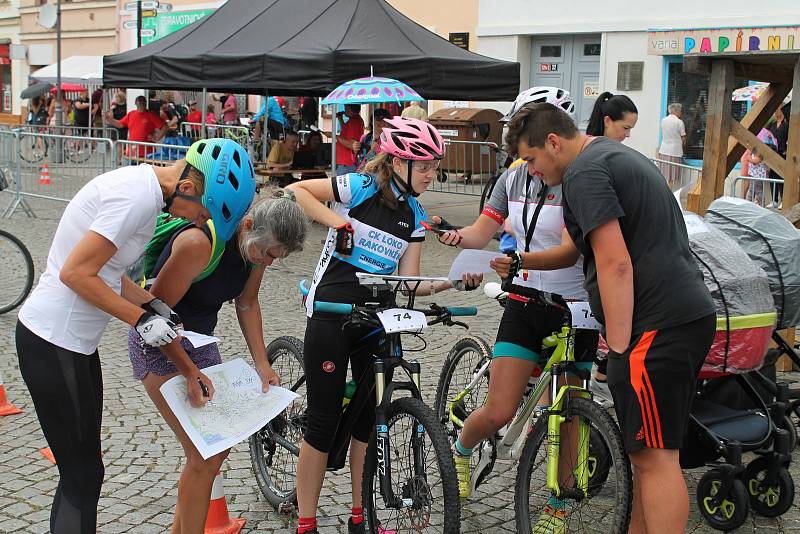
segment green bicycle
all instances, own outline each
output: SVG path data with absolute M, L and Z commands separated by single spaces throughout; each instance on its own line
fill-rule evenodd
M 599 532 L 610 534 L 627 532 L 632 502 L 632 480 L 631 469 L 616 422 L 600 405 L 594 402 L 588 388 L 589 373 L 574 365 L 574 341 L 576 329 L 590 327 L 594 320 L 586 303 L 567 303 L 561 297 L 518 286 L 510 286 L 512 292 L 564 310 L 564 327 L 544 340 L 544 347 L 549 359 L 536 383 L 527 389 L 514 419 L 507 427 L 474 448 L 471 484 L 473 490 L 486 480 L 497 459 L 519 460 L 515 488 L 515 510 L 517 531 L 534 533 Z M 481 404 L 486 395 L 491 360 L 488 345 L 478 338 L 465 338 L 455 345 L 442 371 L 435 404 L 437 414 L 454 442 L 468 415 Z M 568 373 L 580 377 L 581 386 L 568 384 L 562 379 Z M 540 406 L 539 402 L 549 390 L 549 406 Z M 554 498 L 559 504 L 558 513 L 553 513 Z

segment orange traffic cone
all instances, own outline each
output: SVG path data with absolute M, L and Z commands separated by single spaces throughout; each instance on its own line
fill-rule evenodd
M 51 185 L 51 181 L 49 171 L 49 167 L 47 163 L 44 163 L 41 168 L 39 181 L 39 185 Z
M 2 374 L 0 374 L 0 416 L 4 416 L 17 414 L 22 413 L 22 410 L 12 404 L 9 403 L 6 396 L 4 385 L 3 386 Z
M 239 533 L 245 524 L 246 520 L 242 518 L 237 518 L 231 519 L 229 516 L 223 487 L 221 474 L 218 472 L 214 480 L 204 532 L 204 534 L 235 534 Z
M 50 447 L 46 447 L 39 450 L 42 456 L 48 460 L 54 465 L 56 464 L 56 461 Z

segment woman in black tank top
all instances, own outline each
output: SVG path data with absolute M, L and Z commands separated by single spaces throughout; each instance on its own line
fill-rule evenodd
M 212 273 L 199 281 L 194 281 L 206 268 L 212 253 L 211 231 L 207 228 L 189 227 L 173 236 L 159 258 L 154 270 L 155 281 L 149 291 L 173 308 L 180 316 L 186 330 L 213 336 L 219 310 L 224 302 L 234 299 L 238 319 L 265 392 L 271 384 L 278 385 L 280 380 L 268 362 L 264 340 L 258 295 L 265 269 L 277 258 L 283 258 L 302 248 L 308 228 L 306 217 L 291 193 L 278 189 L 271 197 L 256 202 L 242 220 L 235 235 L 227 244 L 219 263 Z M 216 342 L 196 349 L 185 338 L 168 359 L 160 350 L 142 346 L 134 329 L 129 336 L 129 353 L 136 377 L 142 381 L 149 396 L 182 445 L 186 458 L 179 484 L 173 532 L 201 532 L 204 526 L 214 478 L 229 451 L 222 452 L 204 461 L 160 393 L 160 386 L 179 373 L 185 376 L 202 376 L 211 383 L 199 370 L 222 362 Z M 209 397 L 214 398 L 213 384 L 209 391 Z

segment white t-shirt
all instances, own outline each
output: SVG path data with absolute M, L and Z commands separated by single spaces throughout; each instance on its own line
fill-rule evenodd
M 683 145 L 681 136 L 686 135 L 684 122 L 674 115 L 670 114 L 661 120 L 662 142 L 659 149 L 659 153 L 665 155 L 679 157 L 683 157 Z
M 105 237 L 116 246 L 117 251 L 98 273 L 101 279 L 117 293 L 121 293 L 121 279 L 126 269 L 140 257 L 154 232 L 156 219 L 164 204 L 162 191 L 153 168 L 145 164 L 134 167 L 125 167 L 98 176 L 85 185 L 68 204 L 60 221 L 49 252 L 45 271 L 28 299 L 20 310 L 19 320 L 36 335 L 62 348 L 87 355 L 95 352 L 103 332 L 111 316 L 83 299 L 60 281 L 59 274 L 69 254 L 83 237 L 91 230 Z

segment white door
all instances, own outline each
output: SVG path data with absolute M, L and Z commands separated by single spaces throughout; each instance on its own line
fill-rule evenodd
M 576 107 L 575 119 L 580 129 L 585 130 L 594 103 L 599 93 L 599 72 L 601 40 L 599 34 L 590 35 L 570 35 L 534 37 L 532 43 L 530 86 L 544 85 L 559 87 L 569 90 Z

